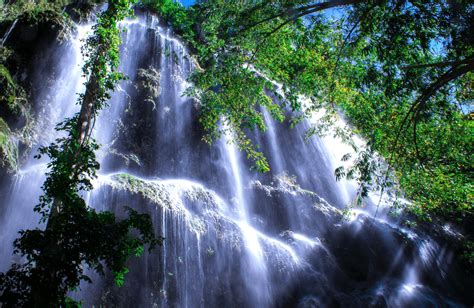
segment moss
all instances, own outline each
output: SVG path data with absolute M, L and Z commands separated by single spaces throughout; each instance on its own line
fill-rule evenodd
M 14 140 L 15 136 L 26 144 L 29 144 L 29 139 L 31 138 L 32 122 L 32 117 L 30 113 L 30 109 L 26 106 L 26 94 L 22 87 L 17 84 L 11 75 L 9 71 L 4 65 L 0 64 L 0 88 L 3 90 L 0 94 L 0 108 L 1 116 L 6 117 L 4 118 L 0 117 L 0 167 L 5 167 L 10 171 L 14 171 L 18 169 L 19 154 L 18 145 Z M 24 117 L 25 121 L 25 124 L 23 128 L 16 132 L 12 132 L 5 119 L 15 119 L 20 116 Z
M 313 197 L 318 197 L 317 194 L 311 191 L 301 188 L 297 182 L 296 176 L 290 175 L 285 172 L 277 175 L 273 177 L 273 182 L 270 183 L 270 185 L 264 185 L 258 180 L 251 183 L 256 189 L 263 190 L 270 198 L 273 193 L 281 193 L 285 194 L 306 196 Z
M 470 272 L 474 272 L 474 241 L 470 240 L 466 240 L 463 244 L 464 244 L 462 256 L 462 258 Z
M 142 166 L 142 162 L 141 162 L 139 157 L 136 155 L 132 153 L 133 154 L 128 154 L 122 153 L 117 150 L 113 148 L 112 147 L 109 151 L 109 154 L 115 155 L 123 159 L 124 163 L 128 166 L 129 166 L 131 162 L 132 162 L 141 167 Z
M 225 216 L 221 211 L 220 205 L 222 201 L 215 193 L 197 184 L 191 182 L 179 180 L 143 180 L 127 174 L 118 174 L 111 177 L 112 182 L 106 183 L 115 189 L 122 190 L 137 194 L 148 200 L 157 206 L 162 208 L 169 213 L 175 218 L 180 220 L 186 224 L 188 230 L 198 235 L 204 234 L 210 229 L 214 229 L 222 239 L 235 242 L 235 239 L 225 230 L 232 230 L 232 232 L 237 232 L 238 226 Z
M 0 88 L 4 89 L 0 95 L 0 105 L 4 108 L 9 112 L 15 114 L 19 114 L 21 110 L 21 102 L 26 101 L 26 96 L 24 91 L 14 80 L 11 75 L 9 71 L 4 65 L 0 64 Z
M 3 63 L 5 63 L 9 57 L 13 54 L 13 50 L 9 48 L 4 46 L 0 46 L 0 64 Z
M 27 16 L 31 20 L 39 21 L 44 20 L 45 13 L 54 16 L 71 18 L 76 21 L 79 22 L 89 19 L 93 13 L 95 6 L 105 1 L 92 0 L 82 1 L 61 0 L 53 1 L 30 1 L 21 0 L 17 1 L 9 1 L 12 2 L 5 5 L 0 5 L 0 22 L 11 22 L 23 16 Z
M 7 68 L 1 64 L 0 65 L 0 79 L 1 77 L 5 81 L 8 86 L 14 87 L 15 83 L 9 72 Z
M 61 14 L 62 7 L 68 3 L 68 1 L 57 1 L 53 2 L 49 1 L 32 2 L 28 1 L 15 1 L 14 3 L 6 5 L 0 10 L 0 21 L 12 21 L 18 18 L 23 15 L 31 19 L 38 20 L 41 18 L 42 13 L 49 11 L 59 14 Z
M 137 73 L 138 79 L 137 87 L 138 91 L 145 93 L 146 97 L 145 96 L 145 101 L 152 103 L 155 109 L 155 101 L 159 96 L 161 91 L 160 86 L 160 72 L 153 68 L 152 66 L 147 69 L 139 69 Z
M 0 167 L 6 167 L 10 170 L 17 170 L 18 166 L 18 149 L 17 145 L 13 140 L 11 131 L 5 121 L 0 117 Z
M 171 208 L 172 205 L 169 194 L 162 185 L 154 182 L 147 182 L 139 179 L 131 175 L 127 174 L 118 174 L 111 177 L 114 181 L 112 186 L 115 188 L 127 190 L 133 193 L 138 194 L 158 205 L 165 208 Z
M 5 168 L 9 171 L 14 171 L 18 170 L 19 156 L 18 142 L 14 140 L 16 139 L 27 145 L 30 144 L 32 125 L 32 117 L 30 109 L 27 105 L 26 93 L 23 88 L 16 83 L 8 69 L 4 65 L 0 64 L 0 87 L 2 90 L 0 93 L 0 167 Z M 12 131 L 7 123 L 15 123 L 20 118 L 24 118 L 24 127 L 16 131 Z M 3 52 L 6 49 L 2 48 Z

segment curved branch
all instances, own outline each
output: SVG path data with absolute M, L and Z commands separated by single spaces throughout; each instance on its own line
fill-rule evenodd
M 401 67 L 402 70 L 416 69 L 420 68 L 435 67 L 440 68 L 450 66 L 455 66 L 464 64 L 468 64 L 472 59 L 473 58 L 468 58 L 468 59 L 452 61 L 442 61 L 433 63 L 421 64 L 409 65 Z
M 422 159 L 420 153 L 418 145 L 417 136 L 417 126 L 418 122 L 417 118 L 419 111 L 418 109 L 415 113 L 413 121 L 413 140 L 415 148 L 415 154 L 420 164 L 421 165 L 423 166 L 424 164 Z
M 398 131 L 394 142 L 392 148 L 392 154 L 389 160 L 389 165 L 391 162 L 393 157 L 393 153 L 397 145 L 402 132 L 405 130 L 405 126 L 409 120 L 409 119 L 413 112 L 413 121 L 415 121 L 423 107 L 424 107 L 430 98 L 441 88 L 450 82 L 456 79 L 470 71 L 474 71 L 474 60 L 470 60 L 467 64 L 457 67 L 448 71 L 441 76 L 426 89 L 422 93 L 420 97 L 414 102 L 406 114 L 400 126 Z
M 331 79 L 333 78 L 334 74 L 338 67 L 342 54 L 343 50 L 347 44 L 348 41 L 350 37 L 359 24 L 366 18 L 369 13 L 377 4 L 375 1 L 374 5 L 371 6 L 366 10 L 364 12 L 360 17 L 354 24 L 344 39 L 343 43 L 342 44 L 339 49 L 336 61 L 331 73 Z M 335 85 L 335 83 L 333 82 L 330 89 L 330 93 L 332 93 Z M 329 99 L 332 106 L 335 107 L 333 102 L 332 99 Z
M 469 72 L 470 71 L 474 71 L 474 59 L 470 59 L 466 64 L 457 67 L 450 70 L 444 74 L 429 87 L 424 91 L 414 104 L 417 105 L 416 109 L 421 109 L 427 102 L 439 89 L 447 84 L 452 81 Z
M 286 24 L 298 18 L 309 14 L 328 9 L 343 6 L 351 5 L 356 4 L 363 1 L 359 0 L 334 0 L 330 1 L 308 5 L 297 8 L 291 8 L 287 10 L 270 16 L 254 23 L 242 29 L 238 32 L 244 32 L 261 24 L 280 17 L 287 15 L 289 15 L 289 19 L 286 20 L 283 25 L 279 26 L 275 32 Z

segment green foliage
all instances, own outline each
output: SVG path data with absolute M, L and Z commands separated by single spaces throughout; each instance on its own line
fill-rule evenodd
M 91 281 L 84 273 L 85 265 L 103 275 L 105 267 L 111 270 L 116 276 L 116 281 L 119 286 L 123 284 L 124 276 L 128 271 L 124 266 L 127 259 L 147 243 L 151 243 L 150 249 L 155 242 L 149 216 L 137 213 L 131 209 L 128 209 L 129 218 L 118 222 L 112 213 L 108 212 L 97 213 L 93 210 L 88 208 L 81 198 L 77 204 L 68 204 L 69 209 L 64 209 L 51 217 L 45 230 L 35 229 L 21 232 L 21 237 L 15 241 L 16 251 L 21 253 L 27 257 L 27 263 L 23 265 L 16 264 L 5 275 L 1 276 L 3 293 L 0 298 L 4 304 L 14 306 L 57 306 L 65 304 L 67 292 L 75 288 L 79 285 L 80 280 Z M 136 230 L 141 234 L 138 238 L 130 234 L 131 230 Z
M 3 5 L 0 5 L 0 22 L 5 21 L 12 21 L 22 16 L 33 23 L 35 22 L 46 21 L 49 19 L 55 19 L 59 21 L 65 22 L 68 17 L 64 10 L 66 6 L 77 4 L 77 1 L 67 0 L 57 0 L 53 1 L 39 0 L 35 1 L 27 0 L 17 0 L 15 1 L 6 1 L 7 3 Z M 89 1 L 81 1 L 82 4 L 87 3 L 93 4 L 94 3 L 98 3 L 101 1 L 95 0 L 91 0 Z
M 169 0 L 141 0 L 138 5 L 142 7 L 160 14 L 173 28 L 175 32 L 180 34 L 184 40 L 190 43 L 195 41 L 195 37 L 194 20 L 190 16 L 193 9 L 191 8 L 185 8 L 179 1 Z
M 462 258 L 463 256 L 463 258 L 467 261 L 472 269 L 474 266 L 474 242 L 471 240 L 470 240 L 466 243 Z
M 16 145 L 12 139 L 12 133 L 9 128 L 7 124 L 1 117 L 0 120 L 0 167 L 6 167 L 14 171 L 17 167 L 18 149 Z
M 0 93 L 0 113 L 4 115 L 18 115 L 25 109 L 24 104 L 26 101 L 26 94 L 22 87 L 17 84 L 11 75 L 8 69 L 3 65 L 11 54 L 11 50 L 4 47 L 0 47 L 0 89 L 3 89 Z M 16 170 L 18 163 L 18 148 L 16 143 L 14 140 L 14 132 L 12 132 L 8 125 L 2 117 L 0 117 L 0 166 L 9 168 L 7 170 Z
M 245 123 L 253 103 L 236 96 L 225 97 L 232 90 L 246 97 L 259 97 L 262 89 L 244 85 L 239 79 L 250 80 L 248 76 L 227 73 L 225 83 L 215 79 L 226 69 L 219 66 L 232 67 L 232 73 L 249 60 L 260 71 L 282 84 L 286 100 L 293 110 L 300 110 L 297 101 L 298 94 L 303 94 L 312 99 L 306 113 L 317 111 L 323 107 L 331 114 L 335 108 L 343 110 L 350 123 L 367 141 L 367 149 L 359 149 L 352 166 L 347 170 L 338 169 L 337 175 L 357 179 L 360 185 L 359 195 L 363 197 L 371 190 L 395 185 L 397 178 L 407 197 L 415 201 L 410 209 L 427 218 L 434 214 L 453 220 L 472 219 L 472 121 L 462 113 L 459 105 L 469 108 L 472 103 L 472 71 L 473 43 L 467 34 L 472 25 L 469 21 L 474 15 L 474 6 L 463 2 L 457 5 L 440 2 L 395 1 L 370 1 L 362 3 L 342 12 L 347 21 L 332 19 L 322 14 L 309 16 L 304 23 L 297 18 L 289 19 L 297 10 L 305 13 L 306 7 L 317 8 L 317 4 L 306 1 L 294 2 L 276 1 L 272 7 L 259 2 L 248 4 L 221 4 L 217 1 L 205 1 L 195 7 L 206 20 L 196 20 L 210 42 L 206 47 L 218 46 L 209 51 L 211 65 L 200 72 L 196 84 L 199 89 L 212 89 L 212 85 L 220 87 L 211 104 L 204 102 L 205 128 L 212 132 L 219 117 L 229 114 L 223 106 L 233 107 L 243 102 L 244 106 L 232 118 L 240 119 L 237 123 Z M 387 160 L 391 168 L 388 174 L 376 152 Z M 251 116 L 254 125 L 262 128 L 257 116 Z M 454 71 L 469 73 L 459 75 L 448 74 Z M 236 59 L 235 64 L 227 59 Z
M 15 80 L 5 65 L 13 53 L 11 49 L 0 45 L 0 136 L 0 166 L 5 167 L 9 171 L 16 171 L 18 167 L 19 154 L 18 147 L 18 143 L 21 142 L 28 144 L 28 140 L 31 130 L 31 114 L 30 109 L 27 103 L 27 95 L 24 89 Z M 11 119 L 15 119 L 23 116 L 25 120 L 25 125 L 20 129 L 11 129 L 8 124 Z
M 6 45 L 3 41 L 0 47 L 0 119 L 2 122 L 2 130 L 0 140 L 0 164 L 8 169 L 8 171 L 16 171 L 19 159 L 18 144 L 30 145 L 33 119 L 31 107 L 28 103 L 28 95 L 22 83 L 15 78 L 18 73 L 17 68 L 22 66 L 24 62 L 24 54 L 23 50 L 13 47 L 16 44 L 9 44 L 9 40 Z M 14 19 L 21 19 L 20 23 L 24 23 L 35 26 L 42 23 L 51 23 L 63 30 L 69 29 L 70 23 L 69 19 L 64 15 L 59 7 L 59 3 L 52 4 L 45 1 L 40 1 L 37 3 L 30 1 L 9 1 L 4 5 L 0 5 L 0 24 L 4 30 L 8 30 L 13 25 Z M 19 119 L 21 119 L 22 127 L 16 127 L 12 125 Z M 68 31 L 61 31 L 61 38 Z
M 210 144 L 225 133 L 233 137 L 231 141 L 247 154 L 248 159 L 254 162 L 255 168 L 262 173 L 269 170 L 268 162 L 264 156 L 246 135 L 246 131 L 255 129 L 266 130 L 262 112 L 264 107 L 277 120 L 281 122 L 285 119 L 283 110 L 284 105 L 275 104 L 266 91 L 276 88 L 263 76 L 256 73 L 249 64 L 253 58 L 251 52 L 255 46 L 253 39 L 237 40 L 238 46 L 233 45 L 233 42 L 226 41 L 228 33 L 219 31 L 233 24 L 232 14 L 237 14 L 246 7 L 241 3 L 227 3 L 210 1 L 201 3 L 187 10 L 179 4 L 169 1 L 144 1 L 143 4 L 154 9 L 170 23 L 185 40 L 190 48 L 195 54 L 199 67 L 190 78 L 193 84 L 186 93 L 199 99 L 202 107 L 200 113 L 200 122 L 207 134 L 203 139 Z M 292 106 L 297 109 L 296 100 L 292 97 Z M 290 104 L 290 99 L 285 99 L 281 97 L 285 104 Z M 217 53 L 220 57 L 216 58 Z
M 73 1 L 35 1 L 22 0 L 18 1 L 12 1 L 6 5 L 0 6 L 0 22 L 5 22 L 3 21 L 11 22 L 16 19 L 21 18 L 28 21 L 32 24 L 53 20 L 58 24 L 65 24 L 69 22 L 67 15 L 63 13 L 64 6 L 71 3 Z
M 2 93 L 0 93 L 0 102 L 1 106 L 0 108 L 5 109 L 10 112 L 16 114 L 20 112 L 22 102 L 25 100 L 25 95 L 24 91 L 13 79 L 8 69 L 4 65 L 0 64 L 0 88 L 2 88 Z
M 350 142 L 351 132 L 333 126 L 335 115 L 341 110 L 355 133 L 363 136 L 367 143 L 363 149 L 351 144 L 356 153 L 343 159 L 353 161 L 350 167 L 336 169 L 336 178 L 348 177 L 356 180 L 360 186 L 355 203 L 362 203 L 370 190 L 392 191 L 413 201 L 408 209 L 427 221 L 437 216 L 469 227 L 474 217 L 472 142 L 473 121 L 472 114 L 474 62 L 474 42 L 472 38 L 474 5 L 467 0 L 458 2 L 403 0 L 367 1 L 338 1 L 316 2 L 304 0 L 294 1 L 253 1 L 249 2 L 208 0 L 199 2 L 186 11 L 187 18 L 180 12 L 186 9 L 179 6 L 180 23 L 173 15 L 173 10 L 159 11 L 187 41 L 199 64 L 191 79 L 195 85 L 187 92 L 198 98 L 202 104 L 200 121 L 208 133 L 204 140 L 211 142 L 227 130 L 235 131 L 234 140 L 256 163 L 261 172 L 269 169 L 264 157 L 245 136 L 245 131 L 255 129 L 266 130 L 261 111 L 265 107 L 279 122 L 284 119 L 283 109 L 289 107 L 294 113 L 294 123 L 315 112 L 325 111 L 317 126 L 309 128 L 308 135 L 330 133 Z M 283 85 L 280 90 L 268 82 L 260 73 Z M 338 14 L 325 14 L 325 9 L 340 6 Z M 308 103 L 303 107 L 298 99 L 301 94 L 308 98 Z M 279 104 L 268 97 L 280 98 Z
M 82 107 L 80 113 L 58 124 L 57 130 L 65 132 L 65 136 L 59 138 L 49 146 L 40 148 L 38 158 L 46 154 L 50 159 L 47 176 L 42 188 L 43 194 L 34 210 L 41 214 L 41 221 L 47 223 L 46 228 L 21 231 L 20 236 L 15 242 L 15 253 L 20 253 L 26 260 L 21 264 L 14 264 L 8 272 L 0 275 L 0 302 L 7 306 L 36 307 L 61 306 L 75 306 L 79 304 L 66 297 L 68 292 L 77 288 L 81 280 L 92 281 L 83 273 L 86 267 L 104 275 L 106 267 L 115 274 L 117 286 L 123 285 L 125 274 L 129 271 L 124 265 L 131 255 L 142 255 L 146 244 L 151 249 L 163 239 L 155 237 L 150 216 L 138 213 L 130 208 L 125 208 L 129 217 L 118 222 L 112 212 L 97 212 L 88 206 L 82 197 L 84 192 L 92 190 L 91 180 L 96 177 L 96 170 L 100 167 L 94 155 L 99 146 L 90 136 L 94 124 L 83 125 L 83 119 L 92 124 L 100 110 L 104 108 L 117 81 L 124 77 L 117 71 L 119 58 L 120 33 L 117 27 L 117 22 L 131 14 L 130 6 L 133 1 L 117 0 L 109 2 L 108 9 L 100 15 L 94 34 L 87 41 L 84 53 L 88 59 L 84 67 L 84 74 L 89 77 L 86 86 L 86 92 L 78 99 Z
M 469 87 L 470 72 L 458 79 L 442 79 L 452 70 L 469 68 L 456 62 L 460 57 L 470 59 L 473 50 L 465 47 L 471 44 L 465 37 L 455 43 L 450 41 L 449 36 L 469 25 L 460 23 L 455 28 L 448 21 L 455 14 L 460 21 L 473 13 L 473 6 L 465 6 L 463 14 L 454 7 L 415 3 L 415 7 L 399 7 L 395 1 L 384 7 L 360 8 L 359 12 L 369 12 L 360 24 L 359 34 L 354 37 L 344 53 L 346 59 L 341 61 L 338 76 L 352 76 L 347 86 L 360 91 L 351 98 L 337 102 L 351 123 L 365 138 L 373 150 L 385 157 L 390 165 L 391 175 L 397 179 L 406 196 L 415 202 L 409 208 L 422 217 L 430 220 L 434 214 L 453 221 L 468 223 L 473 217 L 472 190 L 472 138 L 472 123 L 459 106 L 472 103 Z M 439 84 L 428 96 L 427 91 Z

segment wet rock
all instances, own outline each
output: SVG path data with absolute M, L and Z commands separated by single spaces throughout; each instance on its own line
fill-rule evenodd
M 156 107 L 155 103 L 161 92 L 160 85 L 160 73 L 154 68 L 150 66 L 148 69 L 139 69 L 137 73 L 137 78 L 136 87 L 138 92 L 142 93 L 145 101 L 150 103 L 153 105 L 153 109 L 157 108 Z

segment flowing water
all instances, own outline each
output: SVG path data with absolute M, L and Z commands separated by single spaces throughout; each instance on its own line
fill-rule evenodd
M 371 208 L 352 211 L 347 219 L 341 212 L 355 194 L 354 183 L 335 181 L 333 173 L 346 149 L 339 141 L 331 138 L 304 140 L 307 122 L 291 130 L 288 123 L 277 123 L 263 110 L 267 133 L 254 132 L 252 138 L 260 144 L 273 170 L 264 175 L 250 171 L 250 164 L 231 141 L 230 133 L 210 146 L 201 141 L 203 133 L 198 123 L 199 104 L 182 93 L 189 85 L 186 80 L 193 68 L 193 63 L 182 43 L 153 16 L 142 14 L 138 18 L 122 23 L 127 30 L 123 35 L 120 70 L 129 77 L 112 97 L 109 109 L 103 112 L 96 124 L 96 137 L 103 144 L 99 154 L 101 169 L 94 190 L 86 196 L 90 205 L 99 210 L 111 210 L 122 216 L 125 205 L 151 215 L 157 234 L 166 237 L 163 246 L 130 261 L 130 271 L 122 288 L 115 287 L 111 274 L 101 278 L 91 273 L 94 284 L 83 284 L 74 296 L 83 300 L 85 306 L 98 305 L 125 307 L 367 307 L 422 307 L 471 306 L 473 299 L 470 280 L 454 262 L 449 248 L 425 235 L 403 228 L 395 220 L 371 218 Z M 56 73 L 50 85 L 36 97 L 38 144 L 46 144 L 55 138 L 54 124 L 79 109 L 73 99 L 82 89 L 80 45 L 91 26 L 78 26 L 78 31 L 71 43 L 50 49 L 56 60 Z M 35 226 L 38 218 L 31 212 L 40 194 L 46 163 L 33 159 L 34 149 L 18 176 L 2 180 L 0 218 L 0 271 L 4 271 L 19 257 L 11 257 L 11 243 L 20 229 Z M 43 68 L 39 62 L 35 73 L 39 83 Z
M 0 46 L 3 46 L 7 40 L 12 31 L 15 27 L 18 21 L 18 19 L 15 19 L 12 24 L 7 30 L 3 36 L 3 37 L 0 41 Z

